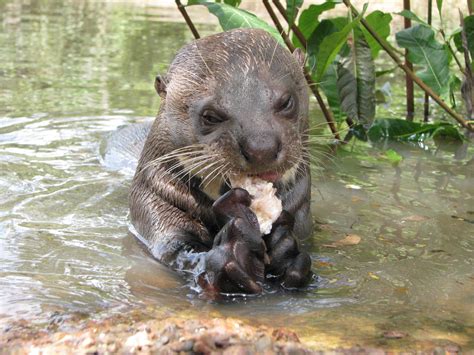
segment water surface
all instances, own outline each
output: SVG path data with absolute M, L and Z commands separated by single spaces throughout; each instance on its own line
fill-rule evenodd
M 466 348 L 474 348 L 474 167 L 472 146 L 463 155 L 458 148 L 443 150 L 434 146 L 392 146 L 405 158 L 397 168 L 384 159 L 384 147 L 372 147 L 358 143 L 344 148 L 314 180 L 312 209 L 318 227 L 308 244 L 319 277 L 318 288 L 296 293 L 280 293 L 223 304 L 211 304 L 199 299 L 182 279 L 151 259 L 129 233 L 127 195 L 131 176 L 105 167 L 101 154 L 107 137 L 120 126 L 151 119 L 160 104 L 151 84 L 156 73 L 163 72 L 176 50 L 192 39 L 185 24 L 165 21 L 160 15 L 160 9 L 113 3 L 42 1 L 2 1 L 0 5 L 0 244 L 0 318 L 4 323 L 22 318 L 42 323 L 59 313 L 67 316 L 79 312 L 88 317 L 99 318 L 145 305 L 164 307 L 173 313 L 198 311 L 214 315 L 222 314 L 269 325 L 292 327 L 312 344 L 395 346 L 398 340 L 387 340 L 381 335 L 388 331 L 401 331 L 408 334 L 404 342 L 439 344 L 457 343 Z M 330 245 L 350 234 L 361 236 L 359 245 L 334 247 Z M 383 114 L 402 114 L 395 104 Z M 216 30 L 213 25 L 199 27 L 204 34 Z M 315 109 L 313 116 L 315 122 L 322 120 Z

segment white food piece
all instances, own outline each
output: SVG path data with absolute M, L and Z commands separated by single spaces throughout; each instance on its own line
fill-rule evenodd
M 241 176 L 233 176 L 230 180 L 232 187 L 239 187 L 248 191 L 252 198 L 250 209 L 255 213 L 259 223 L 261 233 L 266 234 L 270 233 L 273 224 L 280 215 L 282 211 L 282 204 L 280 199 L 275 195 L 276 189 L 271 182 L 266 181 L 256 177 L 243 175 Z

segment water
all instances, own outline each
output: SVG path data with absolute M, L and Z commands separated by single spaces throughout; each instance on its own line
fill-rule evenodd
M 71 315 L 78 312 L 87 317 L 99 318 L 147 305 L 168 310 L 169 314 L 187 312 L 231 316 L 274 326 L 286 326 L 298 331 L 302 338 L 312 344 L 393 346 L 397 340 L 387 340 L 381 335 L 387 331 L 401 331 L 409 334 L 403 342 L 442 344 L 452 342 L 474 349 L 474 166 L 472 146 L 465 155 L 433 146 L 393 146 L 405 158 L 397 168 L 383 158 L 383 149 L 359 144 L 344 148 L 315 181 L 312 195 L 314 217 L 319 223 L 309 246 L 314 262 L 314 268 L 320 276 L 319 289 L 293 293 L 281 293 L 223 304 L 211 304 L 199 299 L 179 277 L 151 259 L 129 233 L 127 195 L 131 176 L 106 168 L 101 153 L 108 135 L 119 127 L 151 119 L 160 104 L 152 86 L 154 74 L 163 72 L 176 50 L 192 38 L 184 24 L 163 19 L 163 9 L 119 3 L 28 1 L 2 1 L 0 7 L 0 229 L 0 318 L 3 323 L 24 318 L 41 324 L 55 314 Z M 361 237 L 360 244 L 334 248 L 326 246 L 354 233 Z M 216 28 L 209 24 L 198 28 L 205 34 Z M 395 104 L 385 112 L 400 114 Z

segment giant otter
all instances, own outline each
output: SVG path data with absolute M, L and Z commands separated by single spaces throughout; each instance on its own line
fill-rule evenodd
M 198 281 L 205 291 L 213 295 L 224 293 L 260 293 L 265 278 L 288 288 L 303 287 L 311 278 L 311 260 L 308 254 L 300 249 L 298 239 L 307 237 L 311 231 L 310 204 L 310 176 L 307 146 L 308 120 L 308 93 L 303 71 L 303 57 L 300 52 L 291 54 L 265 31 L 256 29 L 236 29 L 197 40 L 185 46 L 177 53 L 165 76 L 156 78 L 155 87 L 162 100 L 159 111 L 145 142 L 133 181 L 129 200 L 132 223 L 139 237 L 158 261 L 180 270 L 200 269 Z M 274 224 L 270 233 L 262 237 L 255 215 L 249 208 L 251 197 L 246 190 L 229 187 L 229 177 L 234 174 L 255 176 L 273 183 L 282 202 L 284 210 Z

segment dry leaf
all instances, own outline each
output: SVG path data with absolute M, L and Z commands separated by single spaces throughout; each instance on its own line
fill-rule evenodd
M 393 330 L 392 331 L 388 331 L 383 334 L 384 338 L 391 339 L 399 339 L 403 338 L 407 336 L 407 333 L 399 331 Z
M 325 247 L 336 248 L 343 246 L 357 245 L 361 241 L 361 237 L 355 234 L 351 234 L 349 235 L 348 235 L 344 238 L 338 241 L 334 242 L 330 244 L 326 244 L 322 245 Z
M 321 267 L 329 267 L 333 266 L 333 264 L 329 262 L 323 261 L 318 261 L 316 264 L 316 266 L 320 268 Z
M 410 215 L 412 216 L 405 217 L 401 220 L 408 221 L 417 222 L 424 221 L 428 219 L 428 217 L 417 215 Z
M 371 277 L 373 279 L 378 280 L 381 278 L 375 274 L 371 272 L 368 273 L 369 277 Z

